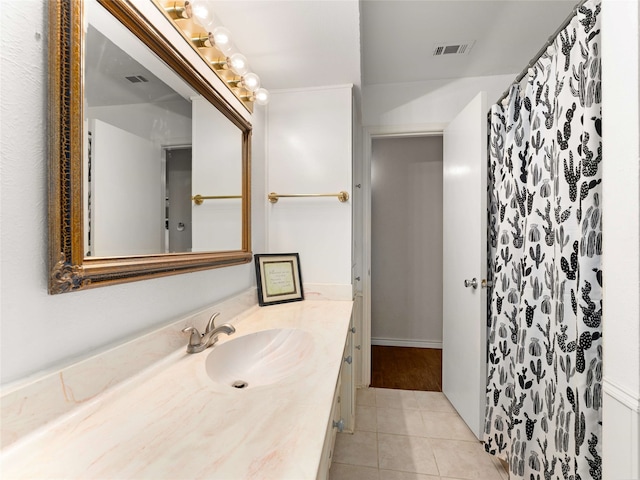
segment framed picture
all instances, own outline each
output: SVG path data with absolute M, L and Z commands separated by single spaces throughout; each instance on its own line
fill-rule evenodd
M 300 301 L 304 299 L 303 289 L 300 268 L 299 256 L 298 253 L 290 253 L 286 254 L 254 254 L 257 281 L 258 297 L 259 305 L 262 306 L 281 303 Z

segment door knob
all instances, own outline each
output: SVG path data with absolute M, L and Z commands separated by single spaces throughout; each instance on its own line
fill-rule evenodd
M 464 286 L 468 288 L 471 287 L 476 290 L 478 286 L 478 282 L 476 278 L 475 277 L 470 280 L 464 280 Z

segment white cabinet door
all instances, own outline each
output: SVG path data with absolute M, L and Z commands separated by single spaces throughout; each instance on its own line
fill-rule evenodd
M 476 436 L 481 437 L 484 412 L 486 373 L 486 290 L 481 287 L 481 282 L 486 276 L 486 237 L 487 219 L 486 202 L 487 124 L 486 94 L 481 91 L 448 126 L 444 131 L 443 190 L 444 215 L 443 228 L 443 391 Z M 477 288 L 465 285 L 464 281 L 476 278 Z

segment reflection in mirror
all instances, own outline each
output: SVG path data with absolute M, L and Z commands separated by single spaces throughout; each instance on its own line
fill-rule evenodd
M 199 195 L 206 199 L 199 205 L 194 201 L 193 214 L 193 251 L 206 251 L 212 243 L 220 250 L 230 250 L 237 249 L 241 241 L 241 203 L 239 198 L 223 198 L 238 196 L 241 183 L 241 163 L 236 160 L 241 157 L 241 132 L 223 117 L 219 111 L 203 98 L 193 98 L 194 121 L 193 126 L 193 179 L 192 183 L 193 195 Z
M 161 32 L 163 28 L 172 28 L 170 23 L 152 25 L 129 1 L 121 0 L 50 1 L 50 132 L 51 146 L 49 204 L 49 292 L 55 294 L 106 285 L 250 262 L 250 124 L 239 112 L 244 107 L 216 91 L 207 75 L 213 75 L 208 65 L 192 65 L 180 51 L 190 45 L 173 45 Z M 154 21 L 168 22 L 163 15 Z
M 96 2 L 87 2 L 85 45 L 85 182 L 85 256 L 104 257 L 184 252 L 202 252 L 240 249 L 242 245 L 242 131 L 168 67 L 129 31 Z M 191 201 L 194 195 L 214 196 L 199 206 Z

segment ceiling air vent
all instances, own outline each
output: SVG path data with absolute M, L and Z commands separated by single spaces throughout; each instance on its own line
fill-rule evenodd
M 143 76 L 141 75 L 136 75 L 134 76 L 126 76 L 125 78 L 131 82 L 132 83 L 145 83 L 149 81 Z
M 469 42 L 448 42 L 446 43 L 442 42 L 435 45 L 433 49 L 433 56 L 460 55 L 464 55 L 469 53 L 474 43 L 473 41 Z

